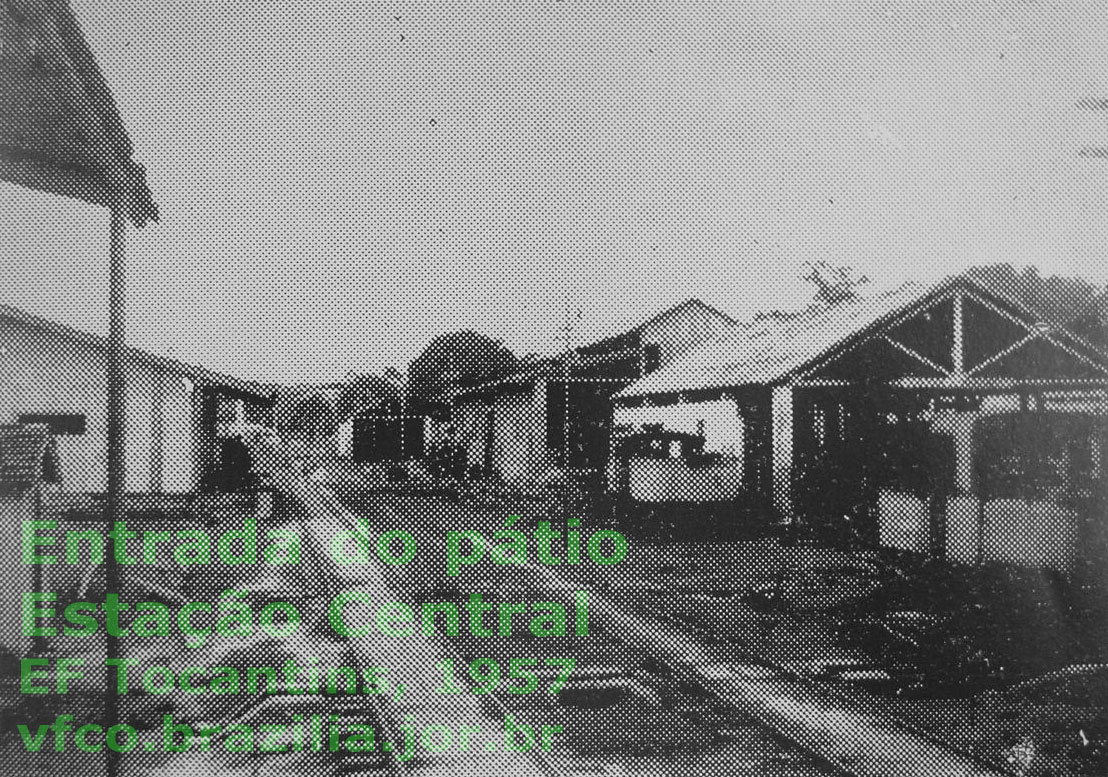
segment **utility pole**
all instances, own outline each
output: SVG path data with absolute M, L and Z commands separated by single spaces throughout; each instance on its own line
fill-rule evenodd
M 563 411 L 563 436 L 564 466 L 568 475 L 569 461 L 569 390 L 571 369 L 570 362 L 573 353 L 572 348 L 572 334 L 575 323 L 581 318 L 581 311 L 577 310 L 574 315 L 567 306 L 565 317 L 565 323 L 563 327 L 564 337 L 564 357 L 562 362 L 564 402 Z
M 562 361 L 563 391 L 563 459 L 562 463 L 563 473 L 563 536 L 569 537 L 565 533 L 568 529 L 568 521 L 570 517 L 570 496 L 569 492 L 571 481 L 569 472 L 570 468 L 570 437 L 569 432 L 571 359 L 573 354 L 572 345 L 572 335 L 575 324 L 581 319 L 581 312 L 579 308 L 574 314 L 567 305 L 565 315 L 565 322 L 563 327 L 564 341 L 564 353 Z

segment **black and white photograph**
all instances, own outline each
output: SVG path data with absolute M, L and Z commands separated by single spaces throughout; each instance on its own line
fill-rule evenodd
M 0 0 L 0 774 L 4 777 L 402 777 L 1103 777 L 1108 774 L 1108 4 L 1041 0 L 752 0 L 729 2 L 308 0 Z

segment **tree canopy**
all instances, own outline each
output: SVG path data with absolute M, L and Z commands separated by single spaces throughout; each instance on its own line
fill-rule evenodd
M 816 286 L 815 301 L 829 306 L 856 298 L 858 288 L 869 282 L 868 276 L 856 274 L 852 267 L 833 265 L 824 260 L 804 263 L 809 272 L 802 278 Z
M 517 369 L 520 363 L 513 353 L 499 341 L 471 330 L 464 330 L 441 335 L 432 340 L 418 357 L 412 361 L 408 371 L 408 406 L 411 413 L 441 417 L 447 414 L 454 394 L 459 390 L 504 377 Z
M 989 287 L 1021 303 L 1048 323 L 1065 325 L 1093 311 L 1103 297 L 1103 290 L 1080 277 L 1056 275 L 1042 276 L 1037 268 L 1028 266 L 1019 271 L 1007 263 L 970 268 L 968 275 Z

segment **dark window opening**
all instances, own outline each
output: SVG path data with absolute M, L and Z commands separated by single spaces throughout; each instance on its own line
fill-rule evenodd
M 565 443 L 567 435 L 566 422 L 566 383 L 549 382 L 547 388 L 546 446 L 552 451 L 561 453 L 565 448 Z
M 86 416 L 79 414 L 34 414 L 26 413 L 18 415 L 17 420 L 18 424 L 38 424 L 47 426 L 51 434 L 56 435 L 78 436 L 86 434 Z
M 986 418 L 981 422 L 977 459 L 982 494 L 985 499 L 1022 499 L 1067 502 L 1075 498 L 1090 497 L 1102 493 L 1103 475 L 1102 442 L 1106 435 L 1104 421 L 1079 414 L 1043 413 L 1030 412 Z
M 357 462 L 399 461 L 410 458 L 421 458 L 424 454 L 424 416 L 379 415 L 370 413 L 356 417 L 353 422 L 352 458 Z
M 611 396 L 616 389 L 616 384 L 596 384 L 581 382 L 567 384 L 552 382 L 547 387 L 546 441 L 558 465 L 578 469 L 603 468 L 609 452 Z

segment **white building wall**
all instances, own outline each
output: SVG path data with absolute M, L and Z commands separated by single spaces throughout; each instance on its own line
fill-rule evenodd
M 148 370 L 132 368 L 127 371 L 125 437 L 126 487 L 128 491 L 152 491 L 152 475 L 157 475 L 158 465 L 153 464 L 151 457 L 153 438 L 152 430 L 160 419 L 154 415 L 158 403 L 153 400 L 153 395 L 160 385 L 160 375 L 151 374 Z
M 14 423 L 22 413 L 84 415 L 86 424 L 84 435 L 58 435 L 57 444 L 65 491 L 102 491 L 106 489 L 107 395 L 106 356 L 101 349 L 9 320 L 0 318 L 0 423 Z M 193 480 L 191 389 L 181 377 L 131 359 L 127 364 L 126 423 L 126 488 L 135 491 L 161 490 L 182 491 L 189 489 Z
M 697 434 L 703 422 L 705 441 L 704 452 L 709 453 L 718 453 L 741 462 L 743 455 L 744 426 L 736 404 L 732 398 L 708 401 L 683 403 L 651 407 L 615 407 L 614 412 L 614 421 L 616 425 L 628 424 L 637 427 L 649 424 L 661 424 L 665 430 L 689 434 Z
M 733 324 L 715 310 L 698 305 L 688 305 L 645 326 L 640 336 L 643 343 L 659 346 L 660 364 L 664 365 L 689 349 L 713 338 Z
M 520 487 L 534 484 L 551 466 L 551 457 L 546 445 L 545 384 L 541 382 L 533 389 L 486 399 L 459 402 L 454 406 L 453 417 L 458 442 L 466 452 L 467 464 L 471 467 L 481 467 L 485 464 L 487 435 L 490 413 L 493 420 L 493 448 L 491 455 L 494 471 L 509 485 Z
M 514 485 L 523 485 L 533 476 L 532 447 L 533 441 L 532 432 L 536 422 L 531 393 L 505 395 L 497 398 L 492 405 L 494 416 L 494 446 L 493 460 L 494 466 L 505 482 Z
M 334 435 L 334 439 L 335 447 L 339 457 L 345 459 L 350 459 L 353 453 L 354 423 L 354 418 L 349 418 L 338 425 Z
M 163 422 L 162 433 L 161 486 L 160 490 L 167 492 L 185 492 L 195 487 L 198 476 L 198 464 L 195 457 L 195 421 L 193 417 L 193 399 L 194 385 L 190 379 L 180 375 L 163 374 L 162 415 Z

